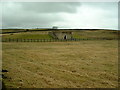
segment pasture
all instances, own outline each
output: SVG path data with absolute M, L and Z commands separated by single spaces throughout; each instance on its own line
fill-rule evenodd
M 1 67 L 5 70 L 9 70 L 8 71 L 3 73 L 4 76 L 3 81 L 5 85 L 6 88 L 114 88 L 118 87 L 118 40 L 90 40 L 86 41 L 82 40 L 84 41 L 74 42 L 23 42 L 3 42 L 2 45 L 2 61 L 3 66 Z
M 73 31 L 72 34 L 73 38 L 80 39 L 88 39 L 86 38 L 90 39 L 99 38 L 100 39 L 107 38 L 112 39 L 110 38 L 114 39 L 112 38 L 117 39 L 118 37 L 118 31 L 112 30 L 70 30 Z M 30 30 L 26 32 L 13 33 L 2 34 L 2 38 L 5 39 L 7 38 L 12 39 L 53 39 L 48 33 L 51 31 L 34 31 L 33 29 L 32 33 Z M 3 32 L 5 32 L 9 31 L 14 32 L 11 30 L 3 30 Z M 15 30 L 13 31 L 15 32 Z
M 52 39 L 52 38 L 49 34 L 48 36 L 48 32 L 39 31 L 41 32 L 37 31 L 39 32 L 26 32 L 18 33 L 10 34 L 12 33 L 8 34 L 3 34 L 3 40 L 4 38 L 17 39 Z

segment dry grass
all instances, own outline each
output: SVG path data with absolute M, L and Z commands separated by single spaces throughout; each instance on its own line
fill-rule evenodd
M 102 41 L 91 41 L 71 42 L 59 42 L 29 43 L 21 43 L 3 43 L 3 69 L 7 70 L 9 71 L 3 74 L 7 77 L 6 78 L 2 80 L 4 81 L 6 87 L 18 88 L 22 87 L 23 88 L 113 88 L 118 87 L 117 85 L 118 81 L 117 83 L 118 74 L 117 76 L 118 66 L 118 50 L 117 41 L 113 40 L 104 40 Z

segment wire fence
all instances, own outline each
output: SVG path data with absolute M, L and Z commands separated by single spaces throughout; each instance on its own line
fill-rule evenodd
M 20 39 L 16 38 L 18 39 L 5 38 L 1 40 L 3 41 L 1 42 L 62 42 L 71 41 L 75 41 L 88 40 L 118 40 L 118 38 L 83 38 L 77 39 L 79 38 L 69 39 Z

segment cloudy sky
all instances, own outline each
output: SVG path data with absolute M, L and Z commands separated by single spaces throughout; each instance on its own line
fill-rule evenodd
M 93 28 L 97 28 L 102 29 L 100 28 L 107 29 L 118 29 L 118 3 L 116 2 L 2 2 L 2 27 L 5 28 L 51 28 L 54 26 L 58 26 L 58 28 L 72 28 L 78 29 L 88 28 L 86 29 Z

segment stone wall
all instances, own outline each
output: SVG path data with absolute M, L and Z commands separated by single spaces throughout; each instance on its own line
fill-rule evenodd
M 49 33 L 53 38 L 58 39 L 72 39 L 72 32 L 62 32 L 56 31 L 58 32 L 51 32 Z

